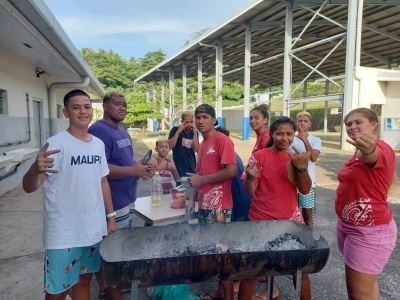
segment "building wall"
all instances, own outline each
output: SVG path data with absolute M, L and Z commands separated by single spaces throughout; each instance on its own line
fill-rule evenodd
M 0 155 L 7 151 L 23 148 L 40 148 L 48 138 L 50 133 L 49 128 L 48 81 L 57 81 L 57 78 L 48 78 L 47 74 L 37 78 L 35 72 L 36 66 L 29 63 L 23 58 L 11 53 L 0 46 L 0 89 L 6 91 L 7 113 L 0 115 Z M 6 178 L 0 181 L 0 195 L 12 189 L 21 183 L 22 177 L 33 161 L 33 158 L 21 164 L 17 173 Z M 62 116 L 57 122 L 59 131 L 67 128 L 68 121 Z M 57 104 L 62 105 L 62 101 L 65 91 L 57 90 Z M 0 171 L 0 177 L 6 174 L 3 167 Z M 40 138 L 40 126 L 43 130 Z M 31 132 L 29 142 L 29 132 Z M 41 116 L 39 120 L 39 112 Z
M 222 116 L 225 122 L 224 127 L 231 131 L 242 131 L 242 122 L 244 114 L 243 109 L 239 110 L 227 110 L 223 109 L 222 112 Z
M 382 107 L 382 121 L 381 134 L 383 139 L 391 146 L 396 150 L 400 150 L 400 130 L 394 130 L 390 131 L 385 129 L 384 123 L 386 118 L 396 118 L 400 119 L 400 82 L 386 82 L 386 103 Z

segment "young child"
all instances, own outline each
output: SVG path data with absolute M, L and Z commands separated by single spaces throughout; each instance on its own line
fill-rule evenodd
M 159 171 L 159 175 L 163 180 L 163 194 L 169 194 L 173 186 L 171 182 L 173 177 L 175 181 L 177 186 L 181 185 L 180 178 L 173 160 L 166 158 L 171 149 L 170 148 L 168 139 L 161 138 L 156 141 L 156 146 L 155 150 L 158 154 L 158 156 L 152 159 L 149 163 L 155 166 L 154 171 Z
M 293 220 L 298 222 L 302 221 L 297 199 L 297 189 L 303 194 L 308 194 L 311 188 L 311 180 L 307 169 L 310 153 L 302 153 L 294 147 L 295 153 L 288 152 L 288 150 L 293 141 L 296 130 L 296 125 L 293 120 L 287 117 L 279 117 L 270 125 L 270 132 L 271 138 L 267 145 L 267 148 L 254 152 L 245 171 L 246 173 L 243 184 L 243 188 L 246 194 L 253 195 L 251 202 L 249 213 L 249 221 L 264 220 Z M 241 280 L 239 292 L 239 300 L 246 299 L 251 299 L 259 278 Z M 301 292 L 301 299 L 311 299 L 311 288 L 309 278 L 307 274 L 303 274 Z
M 310 134 L 308 131 L 312 125 L 311 120 L 311 114 L 307 112 L 301 112 L 297 114 L 297 119 L 296 121 L 298 129 L 298 135 L 294 138 L 292 146 L 294 146 L 299 150 L 303 152 L 310 152 L 310 159 L 308 163 L 308 171 L 312 181 L 312 187 L 310 192 L 306 195 L 299 193 L 298 194 L 299 205 L 302 209 L 303 218 L 306 225 L 313 229 L 314 227 L 314 219 L 316 199 L 315 186 L 316 186 L 315 167 L 315 163 L 317 160 L 321 151 L 321 139 Z M 292 149 L 289 150 L 293 151 Z
M 46 294 L 45 299 L 65 299 L 69 288 L 72 287 L 72 299 L 90 300 L 90 283 L 93 272 L 100 271 L 100 244 L 103 237 L 116 229 L 115 214 L 112 203 L 110 190 L 106 176 L 109 172 L 105 156 L 104 144 L 97 138 L 87 133 L 88 128 L 93 116 L 93 110 L 89 96 L 82 90 L 73 90 L 65 95 L 63 112 L 65 117 L 69 119 L 69 128 L 49 138 L 45 145 L 23 179 L 23 189 L 29 193 L 36 191 L 43 183 L 44 207 L 43 243 L 45 248 L 44 265 L 44 290 Z M 105 214 L 107 214 L 108 225 Z

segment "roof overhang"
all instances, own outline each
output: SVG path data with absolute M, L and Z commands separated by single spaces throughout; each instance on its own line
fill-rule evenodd
M 104 95 L 105 91 L 101 84 L 91 70 L 47 6 L 43 0 L 0 0 L 0 26 L 3 30 L 0 34 L 0 42 L 1 46 L 25 59 L 30 63 L 51 76 L 47 79 L 49 86 L 53 81 L 51 75 L 55 75 L 63 81 L 68 82 L 76 82 L 81 81 L 83 77 L 90 77 L 90 83 L 87 90 L 101 97 Z M 28 49 L 24 44 L 27 44 L 32 47 Z M 32 75 L 36 71 L 33 68 Z

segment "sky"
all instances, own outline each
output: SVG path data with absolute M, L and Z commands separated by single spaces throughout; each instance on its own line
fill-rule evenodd
M 126 59 L 130 57 L 141 58 L 148 52 L 163 49 L 169 57 L 181 49 L 186 40 L 191 40 L 190 34 L 205 28 L 213 28 L 252 1 L 248 0 L 124 0 L 44 0 L 77 49 L 87 47 L 97 50 L 101 48 L 114 51 Z

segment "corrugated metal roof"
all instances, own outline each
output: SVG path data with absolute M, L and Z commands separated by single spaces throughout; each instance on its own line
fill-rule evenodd
M 282 53 L 284 47 L 286 1 L 264 1 L 258 0 L 252 2 L 239 12 L 235 14 L 151 70 L 139 77 L 135 81 L 159 81 L 161 73 L 157 69 L 165 70 L 174 67 L 175 79 L 182 76 L 181 62 L 187 60 L 187 77 L 197 77 L 197 55 L 199 51 L 203 50 L 203 73 L 215 74 L 215 49 L 200 46 L 199 42 L 216 45 L 219 39 L 242 38 L 238 41 L 224 42 L 223 64 L 230 66 L 222 68 L 224 73 L 244 66 L 244 46 L 245 26 L 246 22 L 269 22 L 267 27 L 252 32 L 252 54 L 259 55 L 252 58 L 252 63 Z M 373 28 L 363 27 L 361 65 L 366 67 L 387 68 L 387 63 L 399 64 L 400 60 L 399 50 L 400 44 L 400 1 L 390 0 L 365 0 L 363 23 Z M 282 84 L 283 70 L 283 57 L 250 68 L 252 84 L 257 83 L 265 86 Z M 327 20 L 317 16 L 311 25 L 304 33 L 301 40 L 296 43 L 295 48 L 297 48 L 346 31 L 335 24 L 330 25 Z M 319 68 L 320 71 L 331 76 L 344 74 L 346 57 L 346 41 L 344 41 Z M 332 0 L 320 11 L 323 15 L 347 27 L 348 1 Z M 340 39 L 333 41 L 296 53 L 296 55 L 314 68 L 321 60 L 336 44 Z M 314 14 L 296 4 L 293 17 L 293 37 L 297 36 L 304 28 L 304 23 L 311 19 Z M 293 59 L 292 75 L 293 81 L 301 81 L 311 70 L 294 59 Z M 311 0 L 298 0 L 294 3 L 300 3 L 313 10 L 318 10 L 323 1 Z M 224 81 L 242 81 L 244 70 L 223 76 Z M 320 74 L 314 73 L 309 80 L 321 78 Z M 380 34 L 384 31 L 390 36 Z

